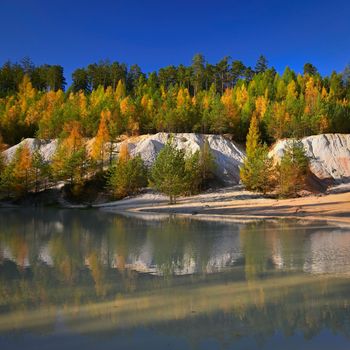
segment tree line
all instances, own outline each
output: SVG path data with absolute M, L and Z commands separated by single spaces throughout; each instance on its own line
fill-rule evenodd
M 262 55 L 254 68 L 246 67 L 241 61 L 234 61 L 227 57 L 214 65 L 208 64 L 202 55 L 195 55 L 190 66 L 169 66 L 146 75 L 136 64 L 128 68 L 125 64 L 106 61 L 73 71 L 73 84 L 64 92 L 63 67 L 43 65 L 37 68 L 27 61 L 21 64 L 5 63 L 0 70 L 0 132 L 6 144 L 11 145 L 26 137 L 37 137 L 43 139 L 58 138 L 64 136 L 66 126 L 73 122 L 79 123 L 83 136 L 91 138 L 97 134 L 102 114 L 108 115 L 107 128 L 112 139 L 122 134 L 133 135 L 163 131 L 170 132 L 191 132 L 229 134 L 238 142 L 245 142 L 252 116 L 258 117 L 262 140 L 268 144 L 285 137 L 300 137 L 327 132 L 350 132 L 350 68 L 346 68 L 342 74 L 334 72 L 329 76 L 322 77 L 311 63 L 305 64 L 303 74 L 298 74 L 287 67 L 282 74 L 277 73 L 273 67 L 269 67 L 266 59 Z
M 5 63 L 0 70 L 0 121 L 1 149 L 17 143 L 26 137 L 35 137 L 39 139 L 57 139 L 58 145 L 56 153 L 49 165 L 38 152 L 32 152 L 24 146 L 20 147 L 10 163 L 0 158 L 1 187 L 3 192 L 19 194 L 49 186 L 58 181 L 68 182 L 73 191 L 78 193 L 88 178 L 109 168 L 107 179 L 114 196 L 120 198 L 135 192 L 150 180 L 154 187 L 168 194 L 173 203 L 179 194 L 197 192 L 203 185 L 203 159 L 201 153 L 190 157 L 168 145 L 160 154 L 156 164 L 162 163 L 158 172 L 156 166 L 150 171 L 145 168 L 141 159 L 124 154 L 114 164 L 112 154 L 114 142 L 122 135 L 130 136 L 163 131 L 172 133 L 189 132 L 228 134 L 236 141 L 247 142 L 247 159 L 242 169 L 241 177 L 247 188 L 266 193 L 278 189 L 282 195 L 296 194 L 301 186 L 297 182 L 305 177 L 304 157 L 297 142 L 292 145 L 276 172 L 274 167 L 272 173 L 279 173 L 279 178 L 270 175 L 271 161 L 268 156 L 268 146 L 277 140 L 285 137 L 297 139 L 308 135 L 329 132 L 350 133 L 350 68 L 346 68 L 342 74 L 334 72 L 329 76 L 322 77 L 311 63 L 305 64 L 303 74 L 297 74 L 288 67 L 279 75 L 262 55 L 253 69 L 226 57 L 215 65 L 210 65 L 202 55 L 195 55 L 190 66 L 169 66 L 147 75 L 136 65 L 127 68 L 126 64 L 102 62 L 74 71 L 72 85 L 64 92 L 63 67 L 46 65 L 35 67 L 28 58 L 19 64 Z M 298 164 L 301 168 L 297 179 L 291 179 L 286 169 L 292 170 Z M 165 164 L 176 164 L 168 174 L 164 174 Z M 92 139 L 92 145 L 88 150 L 87 141 Z

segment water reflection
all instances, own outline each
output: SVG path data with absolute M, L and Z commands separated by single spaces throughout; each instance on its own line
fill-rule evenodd
M 347 343 L 350 330 L 350 284 L 348 278 L 350 270 L 350 231 L 321 223 L 300 223 L 288 221 L 264 222 L 243 225 L 195 221 L 171 218 L 157 221 L 145 221 L 97 211 L 59 211 L 53 210 L 9 210 L 0 212 L 0 334 L 4 335 L 33 333 L 55 336 L 80 335 L 84 334 L 113 337 L 116 341 L 140 328 L 157 331 L 152 340 L 160 339 L 160 334 L 183 339 L 192 347 L 200 347 L 204 339 L 214 339 L 218 344 L 239 347 L 244 340 L 255 339 L 251 348 L 260 348 L 281 334 L 288 339 L 303 333 L 301 341 L 306 342 L 325 331 L 331 331 L 343 337 Z

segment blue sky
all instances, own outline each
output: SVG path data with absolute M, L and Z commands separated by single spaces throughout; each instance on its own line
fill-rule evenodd
M 65 75 L 68 82 L 74 69 L 102 59 L 115 60 L 129 64 L 138 63 L 144 71 L 148 72 L 170 64 L 190 64 L 192 56 L 196 53 L 203 53 L 209 62 L 214 63 L 226 55 L 243 60 L 245 64 L 254 66 L 256 60 L 260 54 L 264 54 L 270 62 L 278 71 L 282 71 L 288 65 L 297 71 L 302 71 L 303 64 L 308 61 L 314 64 L 322 74 L 328 74 L 333 70 L 341 71 L 350 60 L 350 1 L 342 0 L 322 1 L 307 0 L 281 1 L 274 0 L 258 1 L 219 0 L 215 1 L 199 0 L 178 0 L 174 1 L 146 0 L 101 0 L 97 1 L 67 0 L 54 1 L 46 0 L 0 0 L 0 64 L 7 60 L 18 61 L 25 56 L 31 57 L 35 64 L 61 64 L 65 69 Z

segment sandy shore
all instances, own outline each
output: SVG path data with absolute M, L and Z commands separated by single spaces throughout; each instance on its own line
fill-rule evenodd
M 244 190 L 238 187 L 233 187 L 189 197 L 179 198 L 177 205 L 169 205 L 167 197 L 157 194 L 147 193 L 136 197 L 97 206 L 111 211 L 145 214 L 149 213 L 158 214 L 175 214 L 190 215 L 197 218 L 214 219 L 219 220 L 256 219 L 295 218 L 335 221 L 350 224 L 350 192 L 342 193 L 332 193 L 324 195 L 313 195 L 305 197 L 290 199 L 268 199 Z

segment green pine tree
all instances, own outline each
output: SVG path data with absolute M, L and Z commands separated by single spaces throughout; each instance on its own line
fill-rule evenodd
M 39 150 L 35 150 L 33 153 L 32 158 L 32 165 L 34 172 L 35 193 L 36 192 L 37 192 L 42 188 L 46 188 L 47 184 L 50 179 L 51 175 L 50 167 L 49 163 L 45 161 L 42 155 Z
M 147 186 L 147 169 L 143 161 L 139 155 L 137 157 L 124 159 L 120 158 L 112 168 L 111 168 L 108 181 L 108 187 L 112 193 L 114 198 L 119 199 L 136 193 L 143 187 Z
M 185 180 L 186 178 L 185 155 L 184 151 L 176 149 L 171 140 L 170 140 L 159 153 L 151 170 L 151 186 L 169 196 L 171 205 L 176 203 L 176 197 L 185 192 L 187 185 Z
M 298 192 L 305 188 L 306 184 L 307 177 L 309 169 L 309 161 L 302 143 L 300 140 L 293 140 L 288 142 L 285 149 L 278 168 L 279 178 L 279 194 L 283 197 L 293 197 L 297 196 Z

